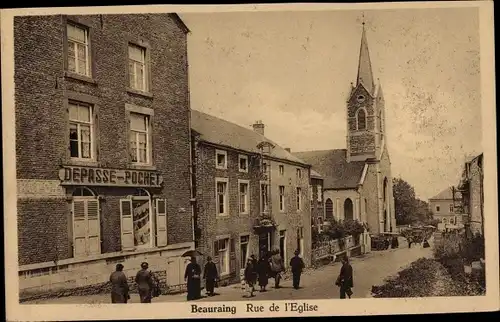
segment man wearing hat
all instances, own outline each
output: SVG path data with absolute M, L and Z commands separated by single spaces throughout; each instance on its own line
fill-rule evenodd
M 201 296 L 201 284 L 200 286 L 201 280 L 200 276 L 201 274 L 201 267 L 197 262 L 196 257 L 192 256 L 191 261 L 186 267 L 185 273 L 184 277 L 187 284 L 187 300 L 189 301 L 199 299 Z
M 203 275 L 206 282 L 206 291 L 208 296 L 212 296 L 214 295 L 214 291 L 215 283 L 218 277 L 217 267 L 216 267 L 215 263 L 213 263 L 212 259 L 209 255 L 207 258 L 207 263 L 205 264 L 204 271 L 204 275 Z
M 111 273 L 110 277 L 111 287 L 111 299 L 112 303 L 127 303 L 130 298 L 129 293 L 129 288 L 126 275 L 122 272 L 124 267 L 122 264 L 117 264 L 115 272 Z
M 300 252 L 299 250 L 296 250 L 294 254 L 296 255 L 291 259 L 290 264 L 291 269 L 293 277 L 293 286 L 295 289 L 299 289 L 300 279 L 302 271 L 305 267 L 305 265 L 301 257 L 299 256 Z

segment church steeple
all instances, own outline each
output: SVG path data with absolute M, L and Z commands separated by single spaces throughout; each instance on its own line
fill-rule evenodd
M 364 19 L 362 25 L 363 25 L 361 41 L 359 59 L 357 79 L 357 87 L 361 82 L 365 88 L 373 95 L 375 87 L 374 86 L 374 82 L 371 63 L 366 36 L 365 28 L 365 24 Z

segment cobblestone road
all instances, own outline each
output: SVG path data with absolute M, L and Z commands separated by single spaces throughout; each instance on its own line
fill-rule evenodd
M 419 258 L 432 256 L 431 248 L 423 248 L 419 245 L 412 246 L 410 250 L 402 240 L 398 249 L 372 252 L 361 257 L 350 259 L 354 270 L 354 279 L 353 298 L 370 297 L 371 287 L 383 282 L 384 278 L 396 274 L 403 268 Z M 340 269 L 340 263 L 329 264 L 315 270 L 311 270 L 303 274 L 301 280 L 301 288 L 297 290 L 293 289 L 291 280 L 283 281 L 281 289 L 273 289 L 274 280 L 270 279 L 269 290 L 263 293 L 257 292 L 255 297 L 246 300 L 263 300 L 318 299 L 339 298 L 339 288 L 333 285 Z M 27 302 L 25 304 L 75 304 L 98 303 L 110 303 L 110 295 L 105 295 L 78 296 Z M 243 300 L 241 289 L 239 284 L 216 289 L 217 295 L 213 297 L 206 297 L 196 301 L 220 301 Z M 159 296 L 152 301 L 156 302 L 172 302 L 185 301 L 185 294 Z M 130 303 L 139 303 L 138 294 L 132 294 Z

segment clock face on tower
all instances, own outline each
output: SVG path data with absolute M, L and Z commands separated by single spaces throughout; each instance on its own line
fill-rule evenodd
M 357 102 L 361 103 L 365 101 L 365 99 L 364 95 L 358 95 L 357 100 Z

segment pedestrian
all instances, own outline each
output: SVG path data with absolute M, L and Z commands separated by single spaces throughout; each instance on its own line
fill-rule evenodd
M 154 284 L 153 277 L 151 271 L 148 269 L 150 265 L 146 262 L 141 263 L 141 268 L 136 275 L 135 281 L 137 285 L 141 303 L 151 303 Z
M 270 271 L 270 265 L 268 260 L 264 254 L 263 253 L 257 265 L 258 280 L 260 288 L 260 292 L 266 292 L 266 287 L 268 283 L 268 279 Z
M 276 249 L 271 257 L 271 265 L 272 277 L 274 277 L 275 281 L 275 288 L 280 288 L 279 284 L 281 279 L 281 274 L 284 270 L 284 263 L 282 258 L 278 249 Z
M 196 257 L 193 256 L 190 263 L 188 264 L 186 268 L 184 277 L 187 284 L 187 301 L 194 300 L 201 298 L 201 281 L 200 277 L 201 273 L 201 268 L 199 264 L 197 264 Z
M 121 264 L 116 264 L 116 271 L 111 273 L 110 277 L 111 287 L 111 303 L 127 303 L 130 298 L 129 292 L 129 288 L 126 276 L 123 271 L 124 266 Z
M 290 265 L 293 277 L 293 286 L 295 289 L 299 289 L 300 282 L 300 278 L 303 270 L 305 267 L 305 265 L 301 257 L 299 256 L 300 252 L 299 250 L 296 250 L 294 254 L 296 255 L 290 260 Z
M 247 261 L 246 266 L 244 272 L 245 284 L 247 285 L 246 289 L 249 294 L 249 297 L 253 297 L 256 296 L 252 293 L 256 290 L 254 289 L 255 279 L 255 270 L 254 266 L 253 261 L 250 257 Z
M 338 277 L 336 281 L 336 285 L 340 287 L 340 299 L 345 299 L 347 294 L 350 300 L 353 293 L 351 289 L 353 286 L 353 271 L 352 267 L 349 262 L 347 255 L 342 257 L 342 266 Z
M 412 238 L 410 237 L 407 238 L 409 248 L 411 248 L 411 246 L 413 242 Z
M 255 255 L 251 254 L 250 258 L 252 262 L 252 276 L 253 288 L 255 292 L 255 285 L 257 284 L 258 274 L 258 262 Z
M 398 244 L 397 243 L 398 241 L 396 236 L 393 236 L 391 242 L 391 248 L 393 249 L 398 248 Z
M 214 289 L 216 282 L 218 278 L 218 273 L 216 265 L 212 261 L 212 259 L 209 255 L 207 258 L 207 262 L 205 265 L 204 269 L 204 273 L 203 275 L 206 282 L 206 288 L 207 296 L 213 296 L 214 294 Z

